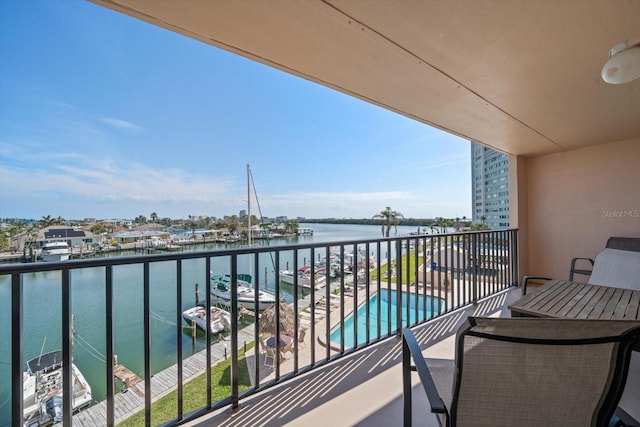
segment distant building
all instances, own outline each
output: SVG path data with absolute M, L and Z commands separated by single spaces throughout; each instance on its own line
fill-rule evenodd
M 104 219 L 106 220 L 102 220 L 102 222 L 109 223 L 115 226 L 121 226 L 129 228 L 132 228 L 134 224 L 133 220 L 121 219 Z
M 66 242 L 73 248 L 86 247 L 92 245 L 95 240 L 95 236 L 91 231 L 60 225 L 55 225 L 36 231 L 35 233 L 29 232 L 24 232 L 12 237 L 10 244 L 10 250 L 23 251 L 27 247 L 33 247 L 38 248 L 42 247 L 45 242 L 60 241 Z
M 508 156 L 483 145 L 471 142 L 472 170 L 472 221 L 477 222 L 484 222 L 492 229 L 504 229 L 509 227 L 509 221 Z
M 241 209 L 239 212 L 239 218 L 243 218 L 244 217 L 247 215 L 247 211 L 245 209 Z

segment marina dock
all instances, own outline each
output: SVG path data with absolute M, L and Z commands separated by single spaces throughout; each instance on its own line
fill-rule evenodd
M 132 384 L 124 391 L 114 395 L 114 416 L 116 424 L 144 409 L 145 401 L 145 381 L 123 366 L 118 364 L 114 368 L 114 372 L 120 381 L 124 380 L 126 385 L 127 377 Z M 151 379 L 152 402 L 177 388 L 177 365 L 172 365 L 166 369 L 153 375 Z M 78 413 L 73 416 L 73 424 L 78 426 L 101 427 L 106 425 L 106 399 Z M 206 350 L 201 351 L 183 360 L 183 382 L 186 383 L 206 371 Z M 227 346 L 229 341 L 212 343 L 211 350 L 211 360 L 212 366 L 224 360 L 227 355 Z M 238 332 L 238 342 L 240 348 L 246 343 L 253 342 L 253 324 Z M 116 367 L 121 367 L 122 378 L 116 374 Z
M 143 379 L 115 360 L 114 369 L 114 376 L 128 386 L 124 391 L 114 395 L 114 415 L 116 423 L 120 422 L 138 412 L 144 410 L 145 400 L 145 383 Z M 151 379 L 152 403 L 177 388 L 177 366 L 173 365 L 153 375 Z M 106 399 L 74 415 L 73 420 L 74 425 L 94 427 L 103 427 L 106 423 Z M 206 369 L 206 350 L 202 350 L 183 360 L 183 382 L 185 383 L 204 373 Z M 225 341 L 213 343 L 211 347 L 211 362 L 212 366 L 224 360 L 227 355 L 229 341 Z M 254 325 L 251 324 L 238 332 L 238 343 L 239 349 L 247 343 L 254 342 Z M 301 311 L 310 306 L 311 294 L 304 298 L 299 300 L 299 307 Z M 325 297 L 325 290 L 315 292 L 315 300 L 320 301 Z M 301 315 L 301 325 L 307 326 L 308 319 L 304 319 Z M 248 316 L 257 314 L 245 309 L 244 315 Z M 321 307 L 318 307 L 318 317 L 322 312 Z

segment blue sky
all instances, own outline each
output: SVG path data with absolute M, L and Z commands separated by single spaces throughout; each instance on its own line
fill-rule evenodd
M 343 94 L 84 1 L 25 1 L 1 0 L 0 9 L 0 217 L 40 218 L 47 215 L 69 219 L 96 218 L 130 218 L 155 212 L 161 217 L 185 218 L 189 215 L 225 216 L 247 208 L 246 165 L 250 163 L 262 212 L 264 216 L 368 218 L 389 206 L 410 218 L 471 217 L 469 142 Z

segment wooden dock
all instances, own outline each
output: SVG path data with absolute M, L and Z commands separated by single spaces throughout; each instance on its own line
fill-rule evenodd
M 133 387 L 135 385 L 142 382 L 142 378 L 141 378 L 136 374 L 127 368 L 123 365 L 119 364 L 114 364 L 114 376 L 123 383 L 124 383 L 127 388 Z
M 114 395 L 114 416 L 116 424 L 131 416 L 138 411 L 144 410 L 145 400 L 145 381 L 122 365 L 117 363 L 114 367 L 114 375 L 126 385 L 128 379 L 131 385 L 121 392 Z M 152 403 L 177 388 L 177 365 L 172 365 L 166 369 L 153 375 L 151 379 Z M 106 423 L 106 399 L 94 405 L 81 411 L 73 416 L 73 426 L 103 427 Z M 202 350 L 182 361 L 183 369 L 183 383 L 186 383 L 206 371 L 206 351 Z M 227 354 L 229 341 L 212 343 L 211 350 L 211 360 L 212 366 L 224 360 Z M 238 342 L 239 348 L 254 340 L 253 331 L 254 325 L 249 326 L 238 333 Z M 95 396 L 100 400 L 103 396 Z

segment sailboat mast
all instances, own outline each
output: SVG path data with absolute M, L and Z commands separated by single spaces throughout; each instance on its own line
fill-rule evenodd
M 251 190 L 250 192 L 251 179 L 250 166 L 251 165 L 247 164 L 247 193 L 248 213 L 247 211 L 248 217 L 248 225 L 247 229 L 248 241 L 248 246 L 251 246 L 252 242 L 251 237 L 251 201 L 250 203 L 251 197 Z

